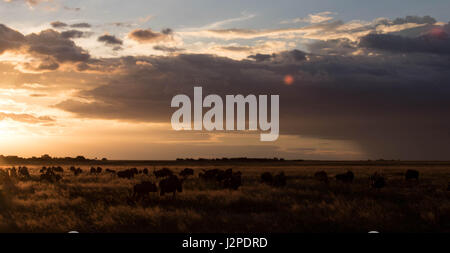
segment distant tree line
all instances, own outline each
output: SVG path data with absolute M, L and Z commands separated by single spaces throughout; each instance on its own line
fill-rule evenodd
M 85 163 L 100 162 L 104 162 L 108 161 L 107 158 L 103 158 L 100 160 L 96 158 L 94 159 L 89 159 L 85 157 L 80 155 L 75 157 L 52 157 L 48 154 L 44 154 L 43 156 L 37 157 L 34 156 L 30 158 L 25 158 L 17 156 L 8 156 L 0 155 L 0 163 L 7 164 L 21 164 L 44 163 L 53 163 L 57 164 L 76 163 Z

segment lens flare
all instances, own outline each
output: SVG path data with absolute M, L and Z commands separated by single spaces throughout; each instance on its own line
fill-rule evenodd
M 287 85 L 292 85 L 294 81 L 294 79 L 292 75 L 286 75 L 284 78 L 284 83 Z

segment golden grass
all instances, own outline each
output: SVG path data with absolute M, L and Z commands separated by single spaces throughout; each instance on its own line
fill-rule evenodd
M 183 191 L 174 201 L 170 196 L 161 197 L 153 193 L 148 199 L 133 204 L 128 201 L 133 185 L 143 180 L 156 180 L 153 176 L 137 175 L 133 180 L 121 179 L 104 173 L 97 176 L 87 174 L 88 167 L 83 168 L 85 172 L 76 178 L 65 168 L 64 178 L 57 184 L 43 183 L 38 180 L 39 168 L 33 166 L 31 170 L 32 178 L 27 181 L 2 179 L 0 195 L 0 232 L 66 232 L 72 230 L 83 232 L 366 232 L 370 230 L 377 230 L 387 232 L 450 232 L 450 192 L 446 190 L 450 177 L 450 168 L 444 166 L 424 167 L 413 167 L 420 171 L 420 184 L 404 182 L 403 174 L 408 168 L 404 166 L 321 166 L 294 166 L 278 167 L 237 166 L 232 169 L 243 171 L 243 185 L 238 191 L 222 190 L 216 185 L 203 182 L 197 176 L 200 168 L 195 168 L 195 176 L 185 181 Z M 319 170 L 326 170 L 330 177 L 349 169 L 355 173 L 355 182 L 350 185 L 343 185 L 332 180 L 328 186 L 314 180 L 312 175 Z M 265 171 L 284 171 L 289 178 L 286 188 L 273 188 L 259 183 L 259 175 Z M 383 174 L 387 179 L 387 187 L 378 190 L 370 189 L 368 177 L 376 171 Z M 171 168 L 178 171 L 185 167 Z

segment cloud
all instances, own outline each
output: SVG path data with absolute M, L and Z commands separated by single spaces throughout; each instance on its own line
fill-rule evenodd
M 19 48 L 24 44 L 26 40 L 24 36 L 20 33 L 2 24 L 0 24 L 0 54 L 7 50 L 15 49 Z
M 186 50 L 182 48 L 173 47 L 169 47 L 161 45 L 157 45 L 153 47 L 154 50 L 166 52 L 171 53 L 180 52 Z
M 140 43 L 154 43 L 169 40 L 173 39 L 172 38 L 173 31 L 169 28 L 165 29 L 163 29 L 160 33 L 156 32 L 154 32 L 150 29 L 138 29 L 134 30 L 128 34 L 129 38 L 136 41 Z
M 55 121 L 54 120 L 54 119 L 48 116 L 39 116 L 39 117 L 28 114 L 22 114 L 8 113 L 0 112 L 0 121 L 7 119 L 10 119 L 19 122 L 33 124 L 43 124 L 51 122 Z
M 0 54 L 9 51 L 18 54 L 27 55 L 30 59 L 18 63 L 23 70 L 31 71 L 50 70 L 57 70 L 61 64 L 84 62 L 90 60 L 90 54 L 78 46 L 71 40 L 69 38 L 78 36 L 79 33 L 71 31 L 60 33 L 51 29 L 45 30 L 38 33 L 32 33 L 25 36 L 20 33 L 9 28 L 3 25 L 0 25 Z
M 64 38 L 68 39 L 75 38 L 85 38 L 90 36 L 92 34 L 90 33 L 89 33 L 77 30 L 69 30 L 61 32 L 61 36 Z
M 357 41 L 362 37 L 371 33 L 390 33 L 429 25 L 432 21 L 425 17 L 414 17 L 401 18 L 402 21 L 394 21 L 387 19 L 376 19 L 370 22 L 365 22 L 357 20 L 346 22 L 340 20 L 315 18 L 307 25 L 297 27 L 270 29 L 262 29 L 258 30 L 252 29 L 233 28 L 225 29 L 207 29 L 191 31 L 184 31 L 180 33 L 186 36 L 211 38 L 227 40 L 246 39 L 261 39 L 265 38 L 280 39 L 297 39 L 299 38 L 317 40 L 325 40 L 347 39 L 353 41 Z
M 196 80 L 202 80 L 204 94 L 218 94 L 222 96 L 229 94 L 280 94 L 280 125 L 282 134 L 297 135 L 334 140 L 345 140 L 353 142 L 365 152 L 376 158 L 415 159 L 444 159 L 450 155 L 450 137 L 447 133 L 450 126 L 450 119 L 441 117 L 450 113 L 449 89 L 446 84 L 450 82 L 450 70 L 447 56 L 434 54 L 404 54 L 324 55 L 309 54 L 298 50 L 293 50 L 275 54 L 250 56 L 248 60 L 233 60 L 228 58 L 202 54 L 184 54 L 166 57 L 129 57 L 107 60 L 121 70 L 120 75 L 109 77 L 109 83 L 93 89 L 80 92 L 78 98 L 68 99 L 55 107 L 74 113 L 80 117 L 114 119 L 126 121 L 149 122 L 169 122 L 173 109 L 169 107 L 171 98 L 178 94 L 192 95 Z M 283 78 L 287 75 L 291 75 L 295 82 L 289 86 L 284 85 Z M 346 43 L 333 42 L 335 49 L 340 46 L 347 47 Z
M 398 35 L 384 34 L 370 34 L 362 38 L 360 42 L 360 46 L 368 48 L 375 49 L 383 50 L 396 53 L 424 53 L 443 54 L 450 55 L 450 36 L 444 32 L 437 35 L 430 34 L 418 37 L 413 38 L 403 37 Z
M 92 25 L 88 23 L 84 23 L 85 22 L 81 23 L 77 23 L 70 25 L 70 27 L 75 28 L 90 28 L 91 26 Z
M 4 2 L 12 3 L 13 2 L 25 2 L 31 9 L 32 7 L 44 2 L 50 2 L 53 0 L 4 0 Z
M 334 19 L 331 15 L 335 14 L 333 12 L 325 11 L 326 12 L 322 12 L 313 14 L 309 14 L 307 17 L 303 18 L 297 18 L 290 20 L 285 20 L 280 23 L 282 24 L 286 24 L 305 23 L 309 23 L 313 24 L 325 22 Z
M 104 42 L 107 45 L 114 45 L 112 46 L 122 45 L 123 43 L 124 42 L 113 35 L 110 35 L 106 34 L 101 36 L 96 39 L 100 42 Z
M 59 21 L 55 21 L 50 23 L 52 27 L 57 29 L 64 28 L 68 26 L 67 24 Z

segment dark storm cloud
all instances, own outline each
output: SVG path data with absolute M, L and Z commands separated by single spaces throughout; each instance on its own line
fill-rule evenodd
M 407 16 L 404 18 L 397 18 L 392 21 L 392 22 L 394 25 L 401 24 L 409 23 L 422 24 L 434 24 L 438 21 L 432 17 L 428 16 L 419 17 L 421 16 Z
M 52 27 L 57 29 L 62 28 L 64 28 L 68 26 L 67 24 L 59 21 L 55 21 L 50 23 Z
M 360 46 L 373 49 L 377 49 L 384 50 L 396 53 L 422 53 L 445 54 L 450 54 L 450 38 L 447 33 L 443 32 L 437 34 L 429 34 L 418 37 L 411 38 L 407 37 L 403 37 L 398 35 L 386 34 L 370 34 L 362 38 L 361 37 Z
M 0 54 L 7 50 L 16 49 L 21 47 L 25 42 L 25 36 L 24 36 L 20 33 L 14 30 L 13 30 L 6 26 L 2 24 L 0 24 Z
M 270 55 L 266 57 L 256 56 L 249 58 L 256 59 L 264 58 L 264 61 L 248 60 L 239 61 L 210 55 L 180 55 L 172 57 L 129 57 L 111 60 L 111 64 L 119 66 L 127 74 L 110 78 L 109 84 L 92 90 L 81 92 L 79 96 L 93 101 L 68 100 L 57 105 L 57 107 L 77 114 L 81 117 L 103 118 L 135 121 L 164 122 L 168 123 L 174 110 L 169 106 L 172 96 L 179 94 L 187 94 L 192 97 L 194 86 L 198 85 L 197 80 L 201 79 L 204 95 L 209 94 L 280 94 L 280 121 L 281 133 L 332 139 L 353 141 L 374 158 L 427 159 L 446 159 L 450 154 L 450 135 L 448 131 L 450 120 L 442 115 L 450 114 L 450 86 L 450 69 L 447 56 L 414 54 L 410 55 L 388 54 L 373 56 L 365 56 L 313 55 L 296 50 Z M 285 75 L 292 75 L 295 83 L 287 87 L 282 81 Z
M 18 51 L 29 54 L 42 61 L 37 66 L 27 62 L 21 64 L 29 70 L 54 70 L 58 69 L 61 63 L 68 63 L 85 62 L 90 59 L 90 55 L 84 50 L 69 39 L 81 35 L 77 32 L 73 31 L 68 31 L 60 33 L 51 29 L 45 30 L 38 33 L 33 33 L 25 36 L 20 33 L 0 24 L 0 54 L 6 51 Z
M 60 63 L 69 62 L 81 62 L 89 60 L 90 56 L 87 52 L 80 47 L 76 46 L 74 42 L 68 39 L 63 37 L 60 33 L 53 30 L 45 30 L 37 34 L 33 33 L 26 36 L 27 43 L 29 47 L 28 50 L 30 53 L 40 55 L 46 57 L 52 57 L 56 61 Z
M 123 43 L 124 42 L 113 35 L 110 35 L 106 34 L 101 36 L 96 39 L 100 42 L 103 42 L 108 45 L 122 45 Z
M 172 29 L 168 28 L 161 30 L 161 33 L 155 32 L 150 29 L 137 29 L 132 31 L 128 36 L 130 38 L 140 43 L 152 43 L 159 42 L 165 40 L 170 40 L 173 33 Z

